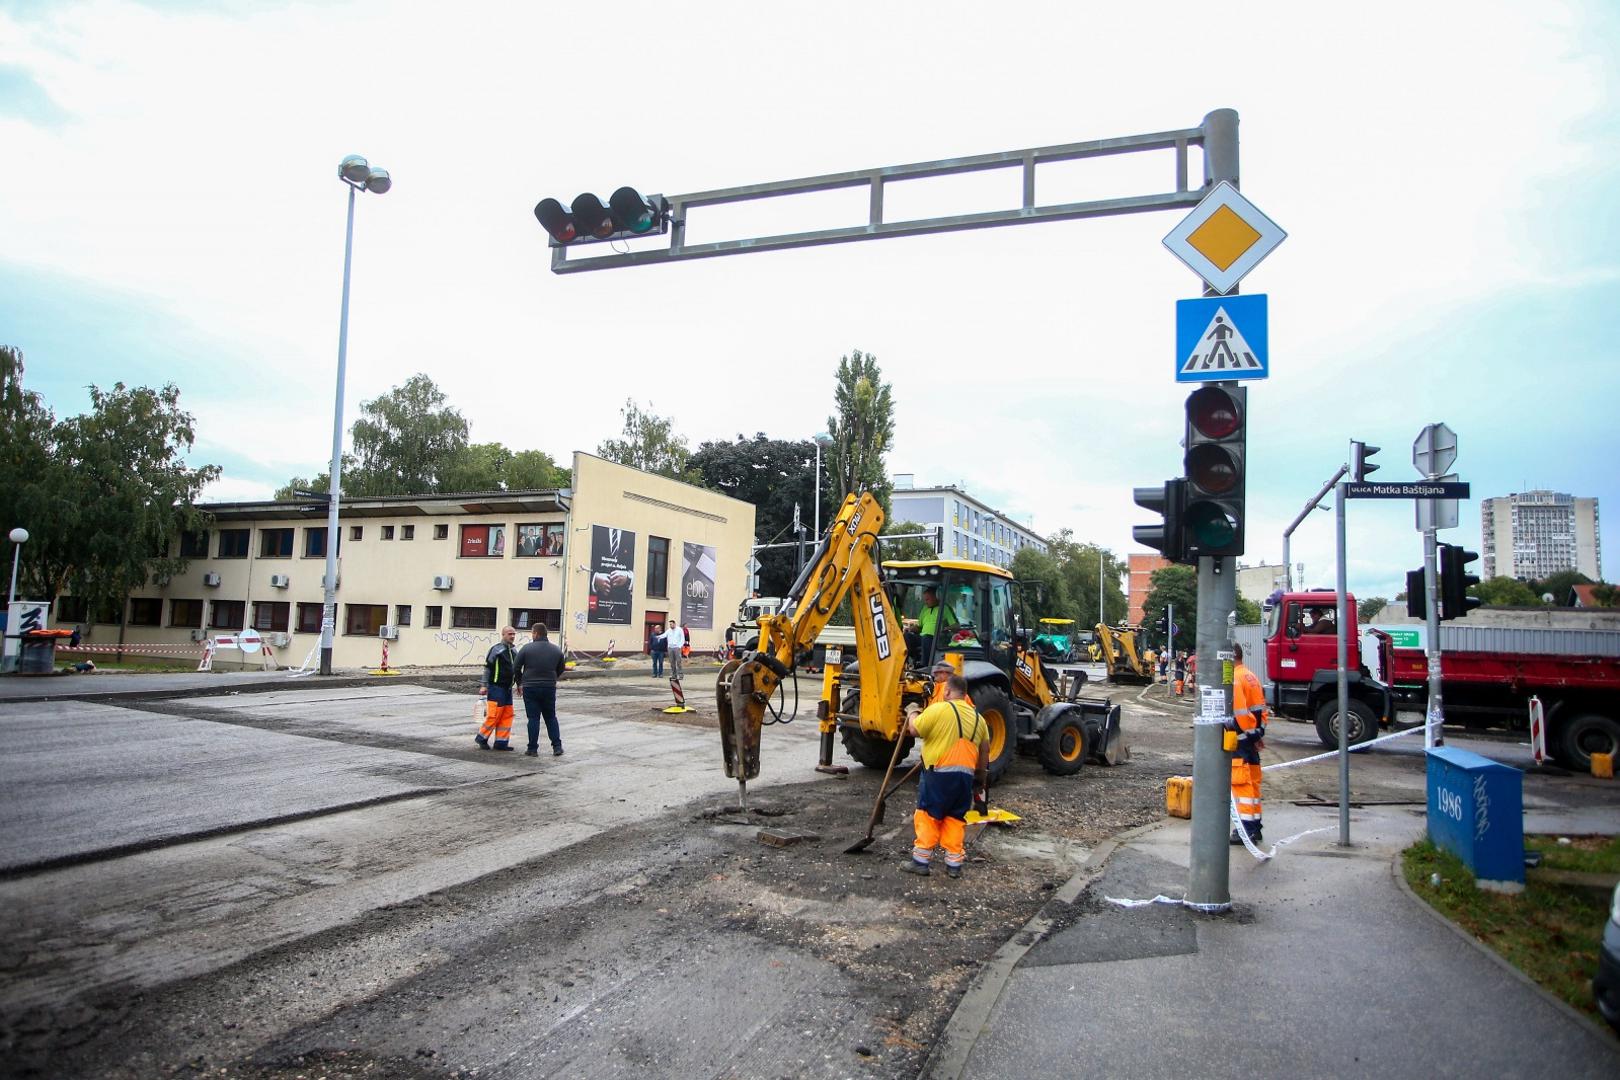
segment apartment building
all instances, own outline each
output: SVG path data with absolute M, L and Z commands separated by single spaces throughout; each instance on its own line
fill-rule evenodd
M 1047 541 L 1030 528 L 954 485 L 919 488 L 915 486 L 913 474 L 895 474 L 891 496 L 891 521 L 913 521 L 927 528 L 941 528 L 943 532 L 943 556 L 980 561 L 1009 568 L 1017 551 L 1030 546 L 1043 553 L 1048 551 Z
M 1596 581 L 1602 581 L 1598 500 L 1547 490 L 1535 490 L 1482 500 L 1481 519 L 1483 579 L 1501 576 L 1537 581 L 1560 571 L 1575 570 Z

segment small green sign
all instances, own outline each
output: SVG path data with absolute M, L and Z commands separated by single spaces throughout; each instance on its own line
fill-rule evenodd
M 1417 628 L 1380 628 L 1391 636 L 1393 648 L 1415 649 L 1422 647 L 1422 631 Z

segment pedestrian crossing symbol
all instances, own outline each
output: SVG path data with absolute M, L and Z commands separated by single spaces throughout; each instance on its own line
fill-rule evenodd
M 1265 378 L 1269 376 L 1267 298 L 1264 294 L 1252 294 L 1177 301 L 1177 327 L 1176 382 L 1253 379 Z

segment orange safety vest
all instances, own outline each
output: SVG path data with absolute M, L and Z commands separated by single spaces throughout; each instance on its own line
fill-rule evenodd
M 931 769 L 936 772 L 965 772 L 971 774 L 976 773 L 979 755 L 979 744 L 969 736 L 977 733 L 977 714 L 971 732 L 964 733 L 959 708 L 954 700 L 949 703 L 956 720 L 958 738 L 955 742 Z
M 1239 663 L 1234 668 L 1233 705 L 1234 719 L 1241 730 L 1248 730 L 1265 723 L 1266 712 L 1263 688 L 1257 676 L 1243 664 Z

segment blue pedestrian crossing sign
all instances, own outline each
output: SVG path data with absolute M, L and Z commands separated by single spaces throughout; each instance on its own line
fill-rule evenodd
M 1269 363 L 1267 295 L 1249 294 L 1177 301 L 1176 334 L 1176 382 L 1257 379 L 1269 377 Z

